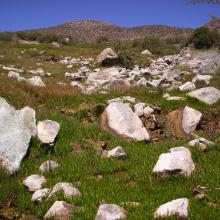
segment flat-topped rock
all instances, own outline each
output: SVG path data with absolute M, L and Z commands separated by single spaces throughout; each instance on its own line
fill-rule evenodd
M 46 178 L 43 176 L 37 174 L 33 174 L 33 175 L 27 177 L 23 182 L 24 185 L 28 187 L 29 191 L 35 191 L 41 189 L 42 185 L 47 182 Z
M 188 96 L 195 98 L 207 104 L 211 105 L 215 103 L 220 100 L 220 91 L 217 89 L 213 87 L 204 87 L 206 88 L 201 88 L 193 91 L 189 93 L 188 92 Z
M 103 204 L 99 207 L 95 220 L 111 220 L 126 219 L 128 216 L 128 212 L 119 206 L 114 204 Z
M 188 149 L 184 147 L 174 147 L 176 148 L 171 148 L 168 153 L 164 153 L 160 155 L 159 159 L 156 164 L 153 170 L 153 173 L 159 176 L 166 176 L 179 174 L 185 177 L 188 177 L 192 175 L 192 174 L 195 170 L 195 166 L 191 157 L 191 153 L 190 153 L 189 149 Z
M 187 198 L 179 198 L 181 199 L 173 200 L 171 201 L 162 205 L 158 208 L 154 214 L 154 217 L 157 218 L 162 218 L 166 217 L 175 216 L 178 218 L 188 218 L 188 210 L 189 202 Z

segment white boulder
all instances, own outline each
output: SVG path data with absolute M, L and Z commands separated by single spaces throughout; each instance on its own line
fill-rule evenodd
M 26 80 L 27 84 L 31 85 L 32 86 L 41 87 L 45 87 L 45 85 L 41 78 L 39 76 L 35 76 Z
M 121 102 L 111 102 L 107 107 L 101 117 L 101 125 L 104 130 L 109 130 L 114 132 L 120 136 L 121 137 L 129 140 L 140 141 L 144 141 L 142 140 L 149 141 L 150 137 L 146 129 L 143 125 L 141 120 L 139 118 L 132 110 L 128 105 Z
M 43 176 L 36 174 L 29 176 L 23 181 L 23 184 L 29 188 L 29 191 L 35 191 L 41 189 L 42 185 L 47 182 L 46 178 Z
M 119 146 L 115 148 L 109 151 L 108 150 L 107 157 L 108 158 L 123 159 L 127 157 L 127 154 L 126 154 L 121 146 Z
M 109 64 L 113 63 L 118 60 L 118 56 L 111 48 L 107 48 L 105 49 L 98 55 L 97 60 L 98 63 L 105 63 Z
M 154 214 L 154 217 L 157 218 L 161 218 L 165 217 L 176 216 L 178 218 L 188 218 L 188 212 L 189 200 L 186 198 L 179 198 L 181 199 L 173 200 L 171 201 L 162 205 L 158 208 Z
M 1 165 L 7 169 L 11 174 L 19 170 L 21 162 L 27 152 L 31 138 L 36 135 L 36 126 L 35 111 L 28 107 L 26 107 L 20 110 L 16 110 L 11 106 L 2 98 L 0 96 L 0 157 Z
M 187 82 L 183 84 L 184 85 L 179 86 L 180 91 L 191 91 L 196 89 L 196 87 L 194 83 L 190 82 Z
M 176 174 L 180 173 L 179 174 L 185 177 L 187 177 L 191 176 L 195 169 L 195 166 L 191 157 L 191 153 L 190 152 L 187 148 L 183 147 L 178 147 L 174 148 L 171 148 L 168 153 L 164 153 L 160 155 L 159 159 L 156 164 L 153 170 L 153 173 L 159 175 L 164 176 Z
M 99 207 L 95 220 L 111 220 L 126 219 L 128 216 L 127 211 L 120 207 L 120 206 L 113 204 L 103 204 Z
M 55 139 L 58 134 L 60 127 L 59 123 L 56 122 L 51 120 L 46 120 L 42 121 L 39 121 L 37 125 L 37 136 L 41 143 L 46 144 L 53 144 L 55 140 Z
M 211 105 L 215 103 L 219 100 L 220 100 L 220 91 L 217 89 L 213 87 L 206 87 L 204 88 L 198 89 L 193 91 L 189 93 L 188 92 L 188 96 L 195 98 L 207 104 Z

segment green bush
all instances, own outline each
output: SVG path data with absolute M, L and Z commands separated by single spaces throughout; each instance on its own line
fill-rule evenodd
M 22 40 L 33 41 L 37 41 L 41 35 L 42 34 L 38 32 L 24 31 L 20 31 L 22 32 L 17 32 L 16 34 L 18 38 Z
M 203 27 L 194 31 L 194 32 L 189 42 L 190 43 L 192 43 L 196 49 L 208 49 L 212 47 L 219 47 L 220 45 L 220 35 L 217 31 L 213 30 L 209 30 L 208 28 Z

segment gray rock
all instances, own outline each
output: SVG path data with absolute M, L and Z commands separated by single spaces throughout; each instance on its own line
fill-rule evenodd
M 127 157 L 127 154 L 126 154 L 121 146 L 119 146 L 107 152 L 107 158 L 124 159 Z
M 189 202 L 187 198 L 179 198 L 181 199 L 173 200 L 170 202 L 164 204 L 159 207 L 154 214 L 154 217 L 157 218 L 162 218 L 166 217 L 175 216 L 178 218 L 188 218 L 188 210 Z
M 39 121 L 37 125 L 37 136 L 41 143 L 46 144 L 53 144 L 55 140 L 55 139 L 58 134 L 60 127 L 59 123 L 49 120 L 45 120 L 43 121 Z
M 128 216 L 128 212 L 119 206 L 114 204 L 103 204 L 99 207 L 95 220 L 111 220 L 126 219 Z
M 21 110 L 16 110 L 11 106 L 2 98 L 0 96 L 0 160 L 2 165 L 11 173 L 13 173 L 19 170 L 21 162 L 27 152 L 31 138 L 36 135 L 36 126 L 35 111 L 27 106 Z
M 144 109 L 146 105 L 145 103 L 138 103 L 134 105 L 134 113 L 139 117 L 143 116 L 144 114 Z
M 41 202 L 43 198 L 45 198 L 50 194 L 51 190 L 52 189 L 45 188 L 44 189 L 40 189 L 35 191 L 32 196 L 32 199 L 30 199 L 34 202 Z
M 183 130 L 187 133 L 185 134 L 190 134 L 195 130 L 201 119 L 202 115 L 202 113 L 198 111 L 187 106 L 183 109 L 182 122 Z
M 192 91 L 196 89 L 196 87 L 194 83 L 190 82 L 187 82 L 183 84 L 184 85 L 179 86 L 180 91 Z
M 63 191 L 65 196 L 68 197 L 79 197 L 81 196 L 81 192 L 78 189 L 74 187 L 73 186 L 71 183 L 61 182 L 62 183 L 57 183 L 53 188 L 51 194 L 48 196 L 50 197 L 57 193 L 59 191 Z
M 183 147 L 177 147 L 175 148 L 171 148 L 168 153 L 164 153 L 160 155 L 159 159 L 156 164 L 153 170 L 153 173 L 157 175 L 162 176 L 172 175 L 179 174 L 185 177 L 187 177 L 191 176 L 195 169 L 195 166 L 191 157 L 191 153 L 190 152 L 187 148 Z
M 122 138 L 129 139 L 127 140 L 141 141 L 145 140 L 146 141 L 150 141 L 150 137 L 146 129 L 143 125 L 141 120 L 139 118 L 132 110 L 128 105 L 121 102 L 111 102 L 107 107 L 101 117 L 101 122 L 100 120 L 101 127 L 105 130 L 113 131 L 114 132 Z
M 46 219 L 50 219 L 52 218 L 56 220 L 67 220 L 71 219 L 71 217 L 75 208 L 74 206 L 63 201 L 56 201 L 51 207 L 45 215 L 44 218 Z
M 37 174 L 33 174 L 35 175 L 28 176 L 23 182 L 24 185 L 28 187 L 29 191 L 33 191 L 33 192 L 37 190 L 41 189 L 42 185 L 47 182 L 46 178 L 43 176 Z
M 196 88 L 199 88 L 207 86 L 210 84 L 210 80 L 214 77 L 210 75 L 196 75 L 192 80 L 192 81 L 196 86 Z
M 49 160 L 45 162 L 40 165 L 39 170 L 42 172 L 48 172 L 57 168 L 60 167 L 60 163 L 59 165 L 57 162 L 50 160 Z
M 195 98 L 207 104 L 211 105 L 217 102 L 220 98 L 220 91 L 217 89 L 213 87 L 207 87 L 199 89 L 193 91 L 189 93 L 188 92 L 188 96 Z
M 31 85 L 32 86 L 41 87 L 45 87 L 45 85 L 41 78 L 39 76 L 35 76 L 26 80 L 27 84 Z

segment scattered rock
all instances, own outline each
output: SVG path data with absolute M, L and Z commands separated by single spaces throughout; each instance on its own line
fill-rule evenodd
M 208 86 L 210 84 L 210 80 L 214 77 L 210 75 L 196 75 L 192 80 L 192 81 L 196 86 L 196 88 L 200 88 Z
M 202 113 L 198 111 L 187 106 L 183 109 L 183 115 L 182 122 L 183 130 L 187 133 L 185 134 L 190 134 L 195 130 L 201 119 L 202 115 Z
M 134 113 L 139 117 L 143 116 L 144 114 L 144 109 L 146 105 L 145 103 L 138 103 L 134 105 Z
M 188 218 L 188 210 L 189 202 L 187 198 L 179 198 L 181 199 L 173 200 L 170 202 L 164 204 L 159 207 L 154 214 L 155 219 L 156 218 L 160 218 L 172 216 L 176 216 L 178 218 Z
M 31 85 L 32 86 L 41 87 L 45 87 L 45 85 L 41 78 L 39 76 L 35 76 L 26 80 L 27 84 Z
M 74 186 L 70 183 L 62 182 L 61 183 L 57 183 L 53 188 L 52 191 L 49 196 L 50 197 L 57 193 L 57 192 L 62 190 L 63 191 L 64 191 L 65 196 L 68 197 L 76 197 L 81 196 L 81 193 L 77 188 L 73 187 Z
M 191 153 L 190 152 L 187 148 L 183 147 L 178 147 L 174 148 L 171 148 L 168 153 L 164 153 L 160 155 L 159 159 L 153 170 L 153 173 L 157 175 L 162 176 L 174 175 L 179 174 L 185 177 L 187 177 L 191 176 L 195 169 L 195 166 L 191 157 Z
M 125 159 L 127 156 L 127 154 L 126 154 L 121 146 L 119 146 L 109 151 L 107 151 L 105 156 L 108 158 L 123 159 Z
M 46 178 L 43 176 L 36 174 L 29 176 L 23 181 L 23 184 L 29 188 L 29 191 L 33 191 L 33 192 L 37 190 L 41 189 L 42 186 L 45 182 L 46 184 Z
M 28 107 L 26 107 L 20 110 L 16 110 L 11 106 L 2 98 L 0 96 L 0 159 L 1 165 L 7 169 L 11 174 L 19 170 L 21 162 L 27 152 L 31 138 L 36 135 L 36 126 L 35 111 Z
M 180 86 L 179 87 L 180 91 L 191 91 L 196 89 L 196 87 L 194 83 L 190 82 L 186 82 L 186 83 Z
M 100 121 L 101 128 L 107 131 L 112 131 L 121 137 L 127 140 L 141 141 L 145 140 L 146 141 L 150 141 L 150 137 L 146 129 L 143 125 L 141 121 L 136 114 L 134 114 L 132 110 L 128 105 L 121 102 L 111 102 L 107 107 L 101 116 Z
M 57 162 L 50 160 L 47 161 L 41 164 L 39 170 L 42 172 L 48 172 L 57 168 L 60 167 L 60 163 L 59 165 Z
M 11 78 L 17 78 L 17 80 L 20 76 L 21 75 L 17 72 L 11 71 L 8 72 L 8 77 Z
M 43 198 L 45 198 L 51 193 L 51 189 L 45 188 L 44 189 L 40 189 L 35 191 L 32 196 L 32 199 L 31 200 L 35 202 L 35 201 L 37 202 L 41 202 Z
M 141 52 L 142 55 L 146 55 L 151 56 L 152 54 L 149 50 L 145 50 Z
M 109 220 L 126 219 L 128 216 L 128 212 L 119 206 L 114 204 L 103 204 L 99 207 L 95 220 Z
M 56 201 L 51 207 L 45 215 L 44 218 L 47 219 L 54 218 L 56 220 L 69 220 L 71 217 L 75 208 L 74 206 L 63 201 Z
M 53 144 L 58 134 L 60 127 L 59 123 L 49 120 L 45 120 L 43 121 L 39 121 L 37 125 L 37 136 L 41 143 L 46 144 Z
M 217 102 L 220 98 L 220 91 L 217 89 L 213 87 L 207 87 L 199 89 L 193 91 L 189 93 L 188 92 L 188 96 L 195 98 L 207 104 L 211 105 Z
M 105 64 L 103 65 L 108 64 L 114 64 L 118 62 L 119 58 L 117 54 L 110 48 L 107 48 L 101 52 L 98 56 L 97 59 L 98 63 Z
M 54 41 L 54 42 L 51 43 L 54 47 L 59 48 L 60 48 L 60 44 L 59 43 Z
M 70 86 L 73 87 L 75 89 L 77 89 L 81 91 L 84 90 L 84 86 L 79 82 L 76 81 L 72 82 L 71 81 Z

